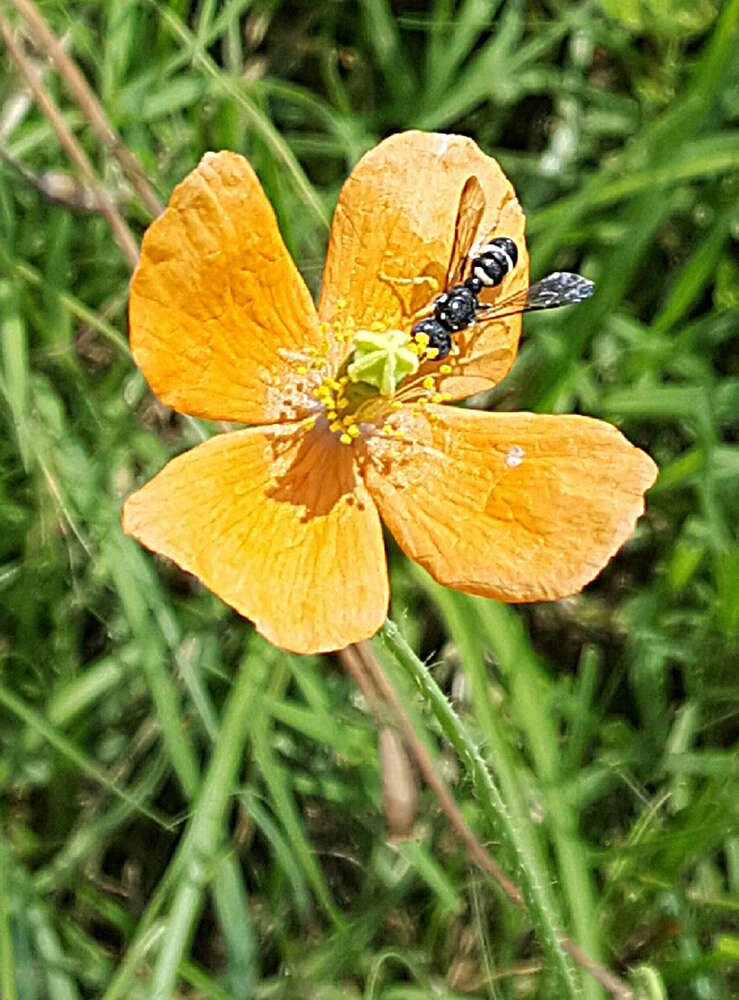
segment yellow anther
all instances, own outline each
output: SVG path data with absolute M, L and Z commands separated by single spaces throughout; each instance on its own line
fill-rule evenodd
M 356 424 L 352 424 L 348 426 L 347 431 L 351 438 L 355 438 L 359 437 L 360 433 L 360 428 Z
M 338 381 L 341 386 L 344 386 L 348 384 L 350 380 L 348 376 L 345 375 L 340 377 Z
M 336 405 L 337 409 L 342 410 L 346 408 L 349 404 L 349 400 L 343 397 L 338 399 Z
M 330 329 L 330 324 L 326 322 L 322 322 L 320 325 L 320 329 L 321 333 L 325 335 L 329 333 Z
M 430 348 L 427 353 L 428 360 L 432 360 L 437 357 L 439 352 L 437 348 Z
M 302 426 L 307 429 L 312 429 L 315 425 L 317 421 L 317 416 L 310 416 L 305 418 L 301 422 Z
M 393 433 L 393 429 L 391 425 L 387 424 L 385 425 L 384 425 L 382 429 L 382 433 L 390 437 Z
M 443 393 L 441 394 L 442 398 L 441 402 L 450 402 L 452 399 L 452 394 L 450 393 Z
M 440 419 L 438 414 L 433 412 L 432 412 L 428 414 L 428 418 L 433 422 L 438 422 L 439 418 Z
M 346 300 L 342 298 L 336 299 L 335 307 L 337 311 L 343 310 L 346 306 Z
M 370 327 L 371 331 L 381 333 L 384 329 L 384 325 L 379 321 L 373 321 Z
M 446 375 L 452 373 L 452 366 L 448 364 L 442 364 L 439 369 L 440 373 Z
M 445 394 L 439 393 L 435 393 L 431 398 L 431 402 L 436 404 L 441 403 L 445 401 Z
M 330 421 L 336 421 L 337 415 L 336 411 L 332 409 L 329 409 L 326 414 L 327 419 Z
M 297 367 L 297 373 L 302 376 L 303 376 L 307 374 L 307 367 L 303 365 Z
M 403 404 L 401 402 L 397 401 L 393 401 L 391 404 L 391 409 L 395 411 L 397 411 L 403 408 Z
M 351 443 L 352 439 L 348 433 L 342 433 L 339 439 L 341 443 L 347 445 Z
M 405 434 L 403 430 L 399 429 L 398 429 L 394 431 L 394 437 L 399 439 L 403 439 L 405 438 Z
M 434 388 L 435 382 L 434 378 L 431 376 L 427 376 L 423 379 L 422 384 L 425 389 L 430 390 Z
M 331 432 L 337 432 L 343 429 L 341 423 L 335 420 L 329 424 L 329 428 Z

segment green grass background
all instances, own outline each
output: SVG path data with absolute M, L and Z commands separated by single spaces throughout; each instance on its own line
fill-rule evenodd
M 737 740 L 739 401 L 739 271 L 734 254 L 739 226 L 739 45 L 737 0 L 465 0 L 298 3 L 279 0 L 49 2 L 40 5 L 163 199 L 207 149 L 231 148 L 251 158 L 275 206 L 285 237 L 312 288 L 318 288 L 330 214 L 342 181 L 361 153 L 391 131 L 409 127 L 464 132 L 502 162 L 526 210 L 534 276 L 555 268 L 579 269 L 597 282 L 597 294 L 578 310 L 528 318 L 517 367 L 489 401 L 502 408 L 588 413 L 614 422 L 657 459 L 662 472 L 634 538 L 585 594 L 556 604 L 513 609 L 441 589 L 391 549 L 394 628 L 374 646 L 475 831 L 534 899 L 531 918 L 516 911 L 466 857 L 431 794 L 422 792 L 415 840 L 388 845 L 383 817 L 376 729 L 353 685 L 332 658 L 300 658 L 273 649 L 218 599 L 120 533 L 118 508 L 129 491 L 213 428 L 178 416 L 156 403 L 127 353 L 127 266 L 103 219 L 49 203 L 27 176 L 71 170 L 48 123 L 30 102 L 6 52 L 0 63 L 0 748 L 0 997 L 7 1000 L 211 998 L 215 1000 L 391 1000 L 604 997 L 603 990 L 564 959 L 553 938 L 557 924 L 651 999 L 729 1000 L 739 989 L 739 858 Z M 52 66 L 41 63 L 47 84 L 137 236 L 150 220 L 113 160 L 100 148 Z

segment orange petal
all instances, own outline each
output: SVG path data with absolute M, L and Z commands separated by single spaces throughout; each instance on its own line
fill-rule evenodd
M 495 160 L 485 155 L 471 139 L 462 136 L 410 131 L 392 136 L 364 155 L 343 186 L 334 215 L 319 307 L 320 319 L 333 324 L 348 314 L 361 329 L 377 321 L 389 328 L 410 329 L 421 310 L 443 291 L 454 238 L 456 215 L 462 191 L 469 177 L 477 176 L 486 199 L 479 235 L 507 235 L 516 241 L 520 259 L 514 272 L 502 283 L 505 296 L 528 284 L 528 259 L 524 237 L 525 219 L 512 187 Z M 521 327 L 520 315 L 497 320 L 474 338 L 459 337 L 460 354 L 447 360 L 455 369 L 439 388 L 459 399 L 499 382 L 509 370 L 515 358 Z
M 171 461 L 156 477 L 126 500 L 123 513 L 123 529 L 149 548 L 174 560 L 255 624 L 258 630 L 274 644 L 302 654 L 336 649 L 371 636 L 381 625 L 387 612 L 388 586 L 381 527 L 377 511 L 363 484 L 355 475 L 351 448 L 341 445 L 334 436 L 285 425 L 266 431 L 251 429 L 220 435 Z
M 198 165 L 173 192 L 168 209 L 151 225 L 143 239 L 141 260 L 132 280 L 129 317 L 133 356 L 159 399 L 176 409 L 199 416 L 250 423 L 266 423 L 294 419 L 310 410 L 309 386 L 297 372 L 308 348 L 319 348 L 322 339 L 313 301 L 283 242 L 272 209 L 250 164 L 242 157 L 231 152 L 207 153 Z
M 428 417 L 399 413 L 393 422 L 405 430 L 406 440 L 374 438 L 370 443 L 364 478 L 384 520 L 405 552 L 428 570 L 441 584 L 508 602 L 556 599 L 575 593 L 596 576 L 632 532 L 644 508 L 643 493 L 653 484 L 657 469 L 650 457 L 630 444 L 617 429 L 602 421 L 579 416 L 496 413 L 428 406 Z

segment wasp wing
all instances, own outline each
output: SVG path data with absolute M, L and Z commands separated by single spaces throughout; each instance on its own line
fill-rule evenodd
M 566 305 L 577 304 L 589 298 L 594 292 L 594 283 L 578 274 L 569 272 L 552 272 L 540 281 L 531 285 L 478 310 L 476 314 L 476 323 L 524 312 L 549 309 Z
M 455 223 L 454 237 L 447 274 L 446 283 L 447 289 L 460 282 L 463 271 L 485 210 L 485 196 L 478 178 L 472 174 L 466 181 L 461 191 Z
M 595 287 L 593 282 L 579 274 L 568 272 L 554 272 L 528 288 L 526 307 L 527 311 L 553 308 L 565 305 L 577 304 L 592 296 Z

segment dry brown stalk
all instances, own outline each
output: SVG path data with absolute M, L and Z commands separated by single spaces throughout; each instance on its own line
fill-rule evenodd
M 112 197 L 99 183 L 90 161 L 66 123 L 61 113 L 43 82 L 36 68 L 28 57 L 6 18 L 0 12 L 0 33 L 11 57 L 26 81 L 38 106 L 50 121 L 61 144 L 94 193 L 98 212 L 108 221 L 118 245 L 132 267 L 136 266 L 139 258 L 137 242 L 118 210 Z
M 392 841 L 404 840 L 410 836 L 416 816 L 417 800 L 417 782 L 410 763 L 404 741 L 398 732 L 394 720 L 388 718 L 389 713 L 383 700 L 376 690 L 371 679 L 364 669 L 354 647 L 350 646 L 340 651 L 338 655 L 343 665 L 365 697 L 378 730 L 378 747 L 382 774 L 383 808 L 389 835 Z
M 162 213 L 163 207 L 150 184 L 140 163 L 110 124 L 98 99 L 75 63 L 67 53 L 58 38 L 51 30 L 32 0 L 10 0 L 28 24 L 35 44 L 51 58 L 74 98 L 98 138 L 119 163 L 123 172 L 145 205 L 155 217 Z
M 83 183 L 69 173 L 49 170 L 37 173 L 30 170 L 0 147 L 0 158 L 15 170 L 27 184 L 33 187 L 46 199 L 56 204 L 62 205 L 77 213 L 99 213 L 95 189 Z

